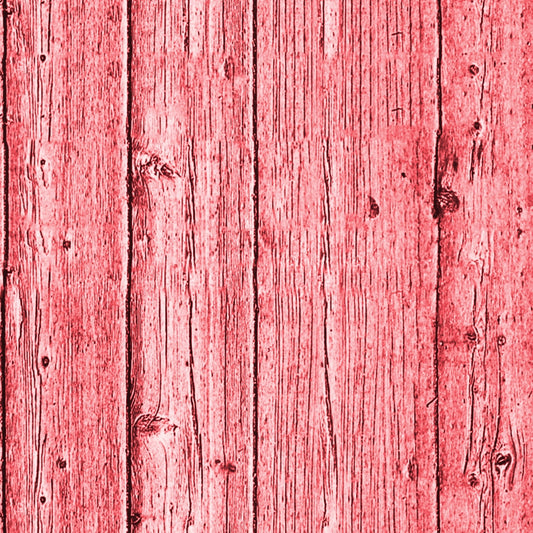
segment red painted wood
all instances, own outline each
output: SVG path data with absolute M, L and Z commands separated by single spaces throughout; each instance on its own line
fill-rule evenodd
M 8 253 L 3 291 L 3 435 L 2 532 L 188 531 L 529 532 L 532 528 L 530 454 L 532 289 L 530 279 L 533 129 L 531 54 L 533 7 L 525 0 L 304 0 L 297 2 L 256 0 L 50 1 L 6 3 L 5 148 L 0 155 L 8 211 L 0 201 L 0 244 Z
M 4 259 L 6 244 L 6 224 L 5 226 L 6 212 L 5 166 L 6 160 L 6 149 L 4 133 L 4 121 L 2 121 L 2 126 L 0 136 L 0 199 L 0 245 L 2 252 L 2 274 L 0 278 L 1 289 L 0 298 L 0 340 L 0 358 L 0 394 L 2 399 L 0 402 L 0 421 L 1 425 L 0 430 L 0 465 L 4 465 L 4 453 L 5 451 L 4 442 L 7 413 L 5 407 L 4 395 L 5 389 L 5 371 L 4 373 L 5 361 L 3 343 L 5 299 L 4 283 L 5 271 Z M 4 516 L 5 502 L 4 496 L 5 478 L 4 474 L 5 468 L 0 467 L 0 516 Z M 3 58 L 5 54 L 4 45 L 4 30 L 3 25 L 0 25 L 0 44 L 1 55 Z M 2 109 L 5 101 L 3 82 L 0 85 L 0 96 L 2 104 Z M 4 520 L 0 520 L 0 533 L 5 533 Z
M 125 531 L 125 426 L 125 304 L 127 243 L 126 202 L 126 3 L 109 0 L 89 3 L 78 0 L 46 2 L 29 1 L 9 3 L 7 17 L 7 141 L 9 148 L 9 239 L 8 280 L 6 288 L 6 370 L 5 381 L 6 437 L 6 532 Z
M 258 531 L 436 531 L 437 518 L 434 380 L 433 360 L 437 257 L 437 226 L 433 218 L 433 159 L 437 121 L 435 61 L 437 47 L 436 4 L 424 2 L 284 2 L 259 2 L 258 95 L 260 215 L 259 266 L 260 305 Z
M 441 475 L 441 529 L 447 531 L 526 532 L 533 528 L 532 494 L 533 482 L 528 472 L 533 459 L 530 443 L 533 437 L 530 416 L 533 406 L 530 332 L 533 326 L 530 248 L 533 243 L 531 233 L 533 190 L 530 175 L 533 159 L 533 95 L 531 74 L 532 6 L 529 2 L 512 0 L 504 2 L 442 2 L 442 38 L 443 42 L 442 89 L 443 132 L 439 152 L 439 176 L 442 186 L 456 194 L 458 208 L 444 213 L 441 222 L 441 273 L 439 296 L 439 431 Z
M 253 344 L 252 269 L 253 218 L 252 199 L 251 78 L 250 3 L 230 0 L 175 2 L 132 2 L 132 123 L 134 178 L 132 293 L 132 514 L 135 531 L 247 531 L 251 523 L 251 365 Z

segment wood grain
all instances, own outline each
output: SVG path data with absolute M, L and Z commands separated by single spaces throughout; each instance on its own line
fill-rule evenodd
M 1 459 L 0 476 L 0 533 L 5 533 L 5 517 L 7 504 L 5 496 L 6 478 L 6 461 L 5 436 L 7 424 L 7 411 L 5 401 L 5 376 L 6 362 L 5 351 L 6 339 L 5 335 L 6 293 L 4 289 L 8 275 L 7 255 L 8 257 L 8 245 L 6 227 L 6 220 L 8 215 L 9 201 L 6 184 L 7 171 L 6 166 L 8 149 L 5 135 L 7 124 L 6 102 L 5 95 L 6 78 L 4 74 L 0 86 L 0 96 L 2 104 L 2 121 L 0 139 L 1 146 L 0 151 L 0 238 L 0 244 L 2 252 L 2 269 L 0 303 L 0 400 L 0 455 Z M 7 18 L 3 14 L 0 26 L 0 36 L 2 64 L 2 72 L 4 72 L 7 59 L 5 23 Z
M 132 5 L 132 57 L 133 245 L 131 331 L 132 335 L 132 522 L 138 531 L 246 531 L 251 525 L 251 367 L 253 343 L 252 274 L 253 215 L 252 202 L 251 82 L 251 25 L 249 3 L 237 1 L 156 1 L 148 3 L 135 0 Z
M 529 471 L 533 458 L 529 443 L 533 436 L 529 421 L 533 403 L 531 397 L 532 365 L 530 333 L 533 326 L 530 248 L 533 244 L 530 228 L 533 202 L 531 174 L 533 139 L 533 97 L 531 71 L 532 5 L 524 1 L 442 2 L 442 135 L 439 151 L 439 185 L 456 198 L 456 208 L 443 211 L 441 218 L 441 276 L 439 286 L 439 424 L 442 531 L 526 532 L 533 526 L 531 503 L 533 484 Z
M 533 6 L 526 0 L 152 0 L 45 0 L 3 1 L 3 56 L 0 205 L 0 245 L 3 249 L 1 398 L 2 406 L 1 532 L 310 531 L 527 533 L 533 528 L 531 454 L 533 286 L 531 282 L 533 117 Z
M 423 1 L 399 2 L 306 1 L 298 3 L 281 1 L 258 3 L 258 93 L 260 220 L 259 286 L 260 296 L 258 531 L 434 531 L 437 526 L 436 464 L 434 416 L 434 353 L 435 289 L 437 269 L 437 225 L 433 218 L 433 161 L 437 121 L 435 60 L 437 51 L 436 6 Z
M 9 202 L 9 238 L 5 333 L 6 485 L 6 531 L 28 532 L 77 531 L 125 531 L 125 470 L 125 302 L 127 237 L 126 214 L 126 21 L 125 2 L 110 0 L 88 3 L 78 0 L 43 2 L 32 0 L 8 5 L 6 88 Z

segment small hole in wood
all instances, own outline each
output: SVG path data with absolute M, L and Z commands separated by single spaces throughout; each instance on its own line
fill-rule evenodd
M 369 196 L 370 210 L 369 214 L 370 218 L 375 218 L 378 216 L 380 211 L 379 206 L 373 197 Z

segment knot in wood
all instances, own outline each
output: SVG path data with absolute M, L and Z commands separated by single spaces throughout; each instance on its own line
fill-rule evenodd
M 479 484 L 479 480 L 476 474 L 475 473 L 471 473 L 468 478 L 468 482 L 470 486 L 474 488 L 478 486 Z
M 465 338 L 470 342 L 474 343 L 477 342 L 477 335 L 476 331 L 473 327 L 469 327 L 471 328 L 468 328 L 465 334 Z
M 510 453 L 498 453 L 495 458 L 495 467 L 498 474 L 499 474 L 503 471 L 510 465 L 512 461 L 512 457 Z
M 455 212 L 459 209 L 460 203 L 459 199 L 454 191 L 446 188 L 441 188 L 437 194 L 437 203 L 438 215 L 439 215 L 445 212 L 449 212 L 451 213 Z

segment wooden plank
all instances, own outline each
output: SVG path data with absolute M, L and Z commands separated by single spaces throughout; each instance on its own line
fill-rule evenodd
M 447 191 L 449 209 L 441 215 L 441 274 L 439 286 L 439 426 L 441 485 L 441 531 L 527 532 L 533 527 L 531 500 L 533 481 L 528 472 L 533 459 L 530 442 L 533 437 L 533 428 L 529 422 L 532 409 L 531 384 L 533 379 L 530 332 L 533 327 L 531 269 L 533 186 L 529 176 L 533 160 L 533 96 L 531 70 L 531 50 L 533 38 L 533 5 L 524 1 L 442 1 L 442 134 L 439 151 L 439 178 L 441 188 Z
M 6 223 L 8 196 L 6 186 L 6 161 L 7 147 L 5 141 L 5 130 L 7 126 L 5 100 L 5 76 L 2 76 L 2 83 L 0 83 L 0 99 L 2 107 L 2 124 L 0 136 L 0 199 L 0 245 L 2 252 L 2 267 L 0 305 L 0 346 L 0 395 L 1 399 L 0 404 L 1 408 L 0 419 L 0 455 L 1 459 L 0 478 L 0 497 L 1 501 L 0 508 L 0 533 L 5 533 L 5 522 L 4 518 L 6 509 L 5 488 L 6 479 L 5 474 L 5 434 L 7 418 L 7 411 L 5 401 L 5 368 L 6 364 L 5 351 L 5 317 L 6 301 L 4 288 L 6 284 L 7 272 L 7 250 Z M 2 72 L 5 72 L 5 65 L 7 60 L 4 29 L 5 15 L 0 26 L 0 44 L 2 60 Z
M 104 0 L 94 3 L 80 0 L 28 1 L 9 2 L 7 36 L 7 126 L 9 202 L 9 273 L 6 288 L 6 466 L 6 531 L 124 531 L 126 526 L 125 417 L 126 393 L 125 352 L 125 304 L 127 241 L 126 50 L 126 1 Z
M 314 0 L 296 2 L 259 2 L 258 9 L 259 266 L 259 404 L 258 531 L 436 531 L 437 524 L 434 364 L 435 285 L 437 277 L 437 225 L 433 218 L 433 161 L 437 123 L 435 59 L 437 50 L 436 5 L 419 0 L 397 2 Z
M 132 522 L 138 531 L 245 531 L 250 525 L 251 367 L 253 344 L 252 269 L 253 213 L 252 203 L 251 64 L 250 6 L 247 1 L 222 0 L 187 2 L 134 0 L 132 4 L 132 127 L 134 179 L 133 201 L 132 328 Z

